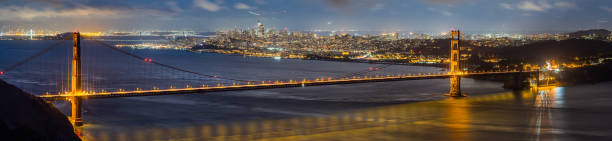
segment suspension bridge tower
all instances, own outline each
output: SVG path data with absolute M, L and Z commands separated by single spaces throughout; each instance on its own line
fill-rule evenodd
M 81 61 L 81 54 L 80 37 L 80 33 L 78 32 L 74 32 L 73 35 L 73 51 L 72 68 L 71 73 L 72 71 L 71 80 L 71 90 L 70 94 L 73 95 L 77 95 L 81 94 L 82 90 L 82 86 Z M 80 126 L 84 123 L 82 121 L 81 108 L 82 100 L 79 96 L 74 96 L 69 99 L 71 100 L 72 106 L 72 112 L 71 119 L 72 123 L 76 126 Z
M 450 90 L 448 95 L 452 97 L 461 97 L 466 96 L 461 93 L 460 86 L 460 76 L 461 72 L 460 61 L 460 48 L 459 44 L 460 38 L 460 31 L 458 30 L 453 30 L 451 31 L 450 44 L 450 54 L 449 58 L 450 62 L 449 67 L 449 74 L 454 75 L 450 77 Z

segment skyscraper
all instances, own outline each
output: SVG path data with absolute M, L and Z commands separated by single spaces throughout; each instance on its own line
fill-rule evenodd
M 265 33 L 264 26 L 261 22 L 262 21 L 258 20 L 257 25 L 257 34 L 256 32 L 257 37 L 264 37 L 264 31 Z

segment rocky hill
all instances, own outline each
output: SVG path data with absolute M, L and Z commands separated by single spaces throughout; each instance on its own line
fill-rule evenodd
M 1 80 L 0 81 L 0 140 L 11 141 L 67 141 L 80 140 L 78 136 L 74 133 L 73 127 L 65 115 L 64 115 L 50 104 L 46 103 L 45 101 Z

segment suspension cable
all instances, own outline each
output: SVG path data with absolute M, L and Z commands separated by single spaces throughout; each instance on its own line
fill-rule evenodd
M 173 66 L 165 64 L 155 61 L 149 59 L 148 61 L 147 62 L 160 66 L 174 70 L 187 73 L 193 74 L 206 77 L 220 79 L 236 81 L 245 82 L 257 82 L 255 81 L 250 80 L 232 79 L 234 78 L 221 77 L 214 75 L 210 75 L 192 71 L 183 69 Z M 148 59 L 149 58 L 142 57 L 120 49 L 105 43 L 98 40 L 93 39 L 89 39 L 107 48 L 109 48 L 123 54 L 137 59 L 142 60 Z
M 35 54 L 23 60 L 19 61 L 19 62 L 12 65 L 2 70 L 2 73 L 5 73 L 13 70 L 22 65 L 27 63 L 33 59 L 42 55 L 54 48 L 58 47 L 59 45 L 65 41 L 65 38 L 62 38 L 64 39 L 58 41 L 51 45 L 47 47 Z
M 342 76 L 335 78 L 336 79 L 349 78 L 355 76 L 361 75 L 367 73 L 373 72 L 381 70 L 390 66 L 392 66 L 392 64 L 383 64 L 385 65 L 380 65 L 372 69 L 363 70 L 358 72 L 348 73 Z

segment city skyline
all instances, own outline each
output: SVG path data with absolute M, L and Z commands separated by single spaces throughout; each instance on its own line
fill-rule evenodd
M 292 31 L 365 31 L 388 32 L 411 32 L 434 33 L 445 32 L 451 29 L 460 29 L 469 33 L 499 32 L 512 33 L 556 33 L 592 29 L 606 29 L 611 30 L 612 26 L 609 21 L 612 17 L 612 1 L 587 0 L 583 1 L 567 0 L 531 0 L 509 1 L 497 0 L 493 1 L 475 0 L 421 0 L 399 1 L 334 0 L 296 1 L 260 0 L 237 1 L 231 0 L 210 0 L 146 1 L 142 0 L 130 1 L 103 1 L 93 0 L 84 2 L 69 0 L 29 0 L 25 1 L 5 0 L 1 1 L 0 24 L 4 29 L 12 27 L 69 31 L 76 29 L 87 32 L 113 31 L 160 30 L 186 30 L 206 32 L 235 28 L 246 29 L 255 27 L 255 22 L 260 19 L 268 28 L 277 30 L 286 28 Z
M 0 114 L 0 140 L 97 141 L 203 140 L 207 141 L 246 140 L 311 140 L 322 141 L 387 140 L 391 141 L 488 140 L 612 140 L 612 122 L 604 122 L 612 118 L 612 94 L 612 0 L 0 0 Z

